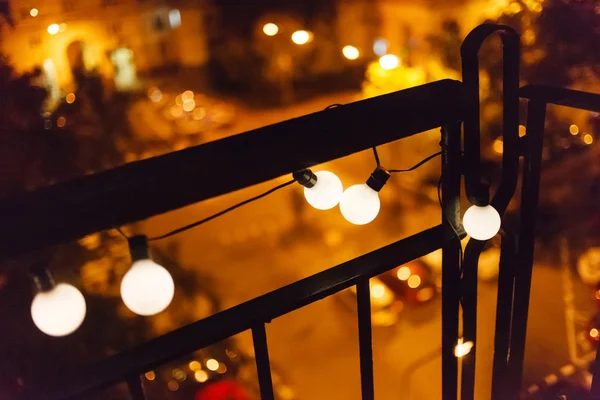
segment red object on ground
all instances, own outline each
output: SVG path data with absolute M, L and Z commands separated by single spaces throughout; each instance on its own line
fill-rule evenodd
M 195 396 L 195 400 L 250 400 L 243 387 L 234 381 L 230 380 L 224 380 L 205 387 L 197 392 Z

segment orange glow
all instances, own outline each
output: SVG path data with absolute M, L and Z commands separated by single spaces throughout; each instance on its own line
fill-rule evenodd
M 503 141 L 500 139 L 496 139 L 493 144 L 493 148 L 496 153 L 501 154 L 503 153 Z
M 181 94 L 177 96 L 175 100 L 176 105 L 181 106 L 183 105 L 183 99 Z
M 201 364 L 197 361 L 194 360 L 189 363 L 188 366 L 191 371 L 197 371 L 201 369 Z
M 183 108 L 179 105 L 176 104 L 171 107 L 171 113 L 175 118 L 180 117 L 183 113 Z
M 186 377 L 187 379 L 187 374 L 182 370 L 178 368 L 177 368 L 172 371 L 172 376 L 179 381 L 185 381 Z
M 187 90 L 183 92 L 181 96 L 184 103 L 188 101 L 190 101 L 194 100 L 194 95 L 193 91 L 189 90 Z
M 68 93 L 66 97 L 66 101 L 68 104 L 72 104 L 75 101 L 76 97 L 74 93 Z
M 526 132 L 526 127 L 523 125 L 519 125 L 519 137 L 521 137 L 525 136 Z
M 589 333 L 592 338 L 598 338 L 599 334 L 599 333 L 598 329 L 594 328 L 592 328 Z
M 587 134 L 587 133 L 583 135 L 583 140 L 586 145 L 590 145 L 593 141 L 593 138 L 591 134 Z
M 148 95 L 151 100 L 152 101 L 156 103 L 161 101 L 163 97 L 163 95 L 161 91 L 157 88 L 153 87 L 154 88 L 150 88 L 148 92 Z
M 376 298 L 381 298 L 383 297 L 385 293 L 385 289 L 383 285 L 378 283 L 376 283 L 372 285 L 371 290 L 371 295 Z
M 175 381 L 169 381 L 167 386 L 170 391 L 177 391 L 179 388 L 179 384 Z
M 297 30 L 299 31 L 295 31 L 292 35 L 291 38 L 294 43 L 298 45 L 303 45 L 309 42 L 311 38 L 311 36 L 310 32 L 303 30 Z
M 343 47 L 342 52 L 344 56 L 345 57 L 350 60 L 356 60 L 359 56 L 360 54 L 359 50 L 355 47 L 350 45 L 346 45 L 348 46 Z
M 392 54 L 387 54 L 379 58 L 379 63 L 382 68 L 386 70 L 391 70 L 398 67 L 400 65 L 400 61 L 398 57 Z
M 48 26 L 47 30 L 49 34 L 53 35 L 57 34 L 60 30 L 60 26 L 57 24 L 52 24 Z
M 193 109 L 193 119 L 196 120 L 201 120 L 206 116 L 206 112 L 205 108 L 201 107 L 200 107 Z
M 412 288 L 416 288 L 420 286 L 421 282 L 421 278 L 417 275 L 411 275 L 407 282 L 409 287 Z
M 595 298 L 599 300 L 600 300 L 600 290 L 599 290 L 595 292 Z
M 156 378 L 155 372 L 153 371 L 149 371 L 145 373 L 145 376 L 147 380 L 152 381 Z
M 39 12 L 37 8 L 32 8 L 30 11 L 30 16 L 35 17 L 37 16 Z
M 206 366 L 208 369 L 212 371 L 216 371 L 219 367 L 219 363 L 217 360 L 213 359 L 210 359 L 206 361 Z
M 218 368 L 217 371 L 219 374 L 223 374 L 227 371 L 227 367 L 224 363 L 220 363 Z
M 63 116 L 61 116 L 57 118 L 57 122 L 56 123 L 59 128 L 63 128 L 66 124 L 66 118 Z
M 429 300 L 434 297 L 434 292 L 433 288 L 429 287 L 422 289 L 418 291 L 416 296 L 417 300 L 421 302 L 425 302 Z
M 465 342 L 464 343 L 462 338 L 459 338 L 454 350 L 455 355 L 457 358 L 461 358 L 466 355 L 470 352 L 473 346 L 473 342 L 469 341 Z
M 201 383 L 206 382 L 208 379 L 208 375 L 205 371 L 201 370 L 199 370 L 195 372 L 194 375 L 195 380 Z
M 193 99 L 188 101 L 189 100 L 184 101 L 183 105 L 182 107 L 184 111 L 189 112 L 194 110 L 195 106 L 195 102 Z
M 268 36 L 273 36 L 277 34 L 279 30 L 278 26 L 276 24 L 272 23 L 268 23 L 263 26 L 263 33 Z
M 397 272 L 397 278 L 403 281 L 407 280 L 410 278 L 411 274 L 410 268 L 406 266 L 403 266 L 399 268 Z
M 573 124 L 574 125 L 570 125 L 569 130 L 569 132 L 573 135 L 577 135 L 579 133 L 579 129 L 578 126 Z

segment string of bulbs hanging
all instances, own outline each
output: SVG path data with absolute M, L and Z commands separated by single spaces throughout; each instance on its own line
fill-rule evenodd
M 408 169 L 386 169 L 381 165 L 377 149 L 373 146 L 373 152 L 376 163 L 376 167 L 364 184 L 357 184 L 344 189 L 340 177 L 329 171 L 323 170 L 315 172 L 307 168 L 292 174 L 293 179 L 256 196 L 241 202 L 208 217 L 176 229 L 162 235 L 150 238 L 143 235 L 127 236 L 121 229 L 116 228 L 128 241 L 132 264 L 121 282 L 120 291 L 122 299 L 127 308 L 136 314 L 143 316 L 150 316 L 159 313 L 167 308 L 173 299 L 175 288 L 173 278 L 167 269 L 152 260 L 148 242 L 163 239 L 191 229 L 275 192 L 296 182 L 304 187 L 304 196 L 309 205 L 319 210 L 330 210 L 339 204 L 342 216 L 349 222 L 356 225 L 364 225 L 374 221 L 380 210 L 379 192 L 386 184 L 392 174 L 412 171 L 441 154 L 441 152 L 434 153 Z M 38 292 L 32 301 L 31 313 L 34 324 L 45 334 L 58 337 L 69 335 L 78 329 L 85 319 L 86 305 L 84 295 L 75 287 L 66 283 L 56 283 L 47 268 L 37 268 L 32 273 Z M 468 199 L 474 204 L 463 215 L 463 225 L 466 233 L 474 239 L 484 241 L 490 239 L 500 231 L 501 219 L 497 210 L 489 204 L 489 186 L 478 184 L 476 194 Z

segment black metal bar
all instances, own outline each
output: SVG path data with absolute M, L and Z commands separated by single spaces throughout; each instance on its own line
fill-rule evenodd
M 439 225 L 384 247 L 241 304 L 176 330 L 136 347 L 91 365 L 83 371 L 66 372 L 64 376 L 70 376 L 66 382 L 58 382 L 53 392 L 52 387 L 35 394 L 28 394 L 24 397 L 38 400 L 53 399 L 64 399 L 117 383 L 126 376 L 151 370 L 162 364 L 251 328 L 257 323 L 273 319 L 357 284 L 359 278 L 365 276 L 371 277 L 429 253 L 440 248 L 449 241 L 455 241 L 453 232 L 449 231 L 447 226 Z
M 591 387 L 591 394 L 592 400 L 600 400 L 600 341 L 597 346 L 595 360 L 593 367 L 593 371 Z
M 261 400 L 274 400 L 274 396 L 270 365 L 267 342 L 266 332 L 264 323 L 260 323 L 252 326 L 252 335 L 255 354 Z
M 360 366 L 362 400 L 374 400 L 373 365 L 372 342 L 371 315 L 370 288 L 368 277 L 361 277 L 356 284 L 357 292 L 358 328 L 359 340 Z
M 442 248 L 442 384 L 443 400 L 453 400 L 457 398 L 458 366 L 454 351 L 458 338 L 459 310 L 460 296 L 460 273 L 459 269 L 460 255 L 460 239 L 455 237 L 453 241 L 446 242 Z M 460 216 L 461 149 L 460 130 L 460 123 L 442 127 L 442 141 L 443 145 L 442 154 L 442 224 L 450 229 L 461 231 Z
M 142 382 L 138 374 L 134 374 L 127 379 L 127 383 L 130 394 L 132 400 L 146 400 L 146 399 L 143 387 Z
M 477 27 L 467 35 L 461 47 L 461 53 L 463 73 L 463 81 L 466 87 L 469 109 L 464 121 L 465 153 L 465 187 L 467 196 L 472 203 L 476 203 L 481 195 L 480 187 L 482 183 L 479 169 L 480 159 L 479 73 L 478 52 L 481 46 L 490 35 L 498 33 L 503 45 L 503 133 L 504 147 L 502 167 L 502 178 L 491 204 L 502 215 L 514 193 L 518 181 L 519 137 L 518 131 L 519 115 L 519 74 L 520 46 L 519 37 L 515 30 L 507 26 L 491 24 L 484 24 Z M 477 322 L 477 267 L 479 256 L 486 242 L 470 240 L 465 250 L 462 285 L 463 323 L 464 341 L 473 341 L 473 349 L 462 359 L 461 400 L 470 400 L 474 399 Z
M 545 85 L 528 85 L 520 88 L 520 96 L 527 99 L 541 102 L 586 110 L 594 112 L 600 112 L 600 94 L 591 93 L 556 87 Z
M 539 194 L 546 104 L 542 102 L 531 100 L 528 105 L 527 114 L 527 125 L 521 196 L 520 220 L 515 268 L 515 280 L 514 299 L 509 366 L 512 376 L 512 398 L 517 398 L 521 386 L 526 336 L 534 251 L 535 229 Z
M 33 249 L 76 239 L 88 234 L 130 223 L 269 180 L 296 171 L 422 132 L 462 118 L 464 105 L 461 82 L 442 79 L 436 82 L 322 111 L 173 153 L 141 161 L 20 196 L 0 200 L 0 259 L 18 255 Z
M 508 377 L 508 357 L 510 345 L 510 325 L 512 317 L 514 282 L 514 268 L 516 249 L 516 238 L 513 234 L 505 233 L 502 238 L 500 264 L 499 268 L 495 331 L 494 350 L 491 396 L 491 400 L 504 400 L 511 397 L 507 391 Z

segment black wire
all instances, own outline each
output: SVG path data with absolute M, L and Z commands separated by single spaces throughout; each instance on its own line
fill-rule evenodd
M 408 169 L 396 169 L 388 170 L 388 172 L 392 173 L 396 173 L 407 172 L 412 171 L 416 169 L 432 159 L 442 154 L 442 152 L 438 152 L 436 153 L 431 155 L 421 161 Z
M 377 150 L 375 146 L 372 147 L 372 148 L 374 156 L 377 166 L 378 167 L 380 167 L 380 159 Z
M 129 237 L 125 234 L 121 228 L 117 227 L 115 228 L 114 229 L 126 239 L 129 239 Z
M 336 103 L 334 104 L 332 104 L 326 107 L 324 110 L 328 110 L 334 108 L 343 106 L 341 105 L 343 104 Z
M 458 242 L 459 252 L 459 274 L 462 279 L 463 273 L 463 255 L 462 244 L 461 240 L 460 235 L 452 223 L 447 217 L 444 211 L 443 206 L 441 194 L 442 178 L 441 176 L 438 181 L 437 190 L 439 204 L 442 212 L 443 217 L 445 218 L 455 234 Z
M 289 181 L 272 188 L 265 192 L 249 199 L 243 201 L 217 213 L 203 219 L 181 227 L 162 235 L 154 237 L 148 239 L 148 241 L 153 241 L 163 239 L 177 234 L 186 231 L 204 223 L 208 222 L 214 219 L 238 208 L 242 206 L 264 197 L 278 190 L 290 185 L 296 181 L 296 179 Z

